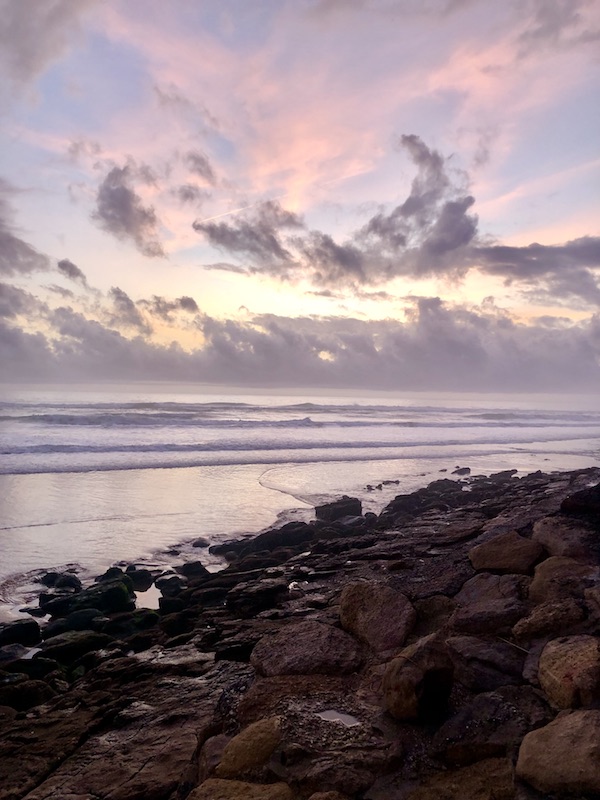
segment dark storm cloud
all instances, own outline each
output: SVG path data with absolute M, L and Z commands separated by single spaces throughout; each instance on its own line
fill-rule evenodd
M 152 329 L 144 319 L 136 305 L 131 299 L 128 294 L 118 287 L 112 287 L 109 292 L 109 296 L 113 303 L 114 313 L 110 313 L 110 322 L 115 325 L 135 328 L 146 335 L 151 333 Z
M 50 63 L 59 58 L 67 48 L 73 36 L 78 30 L 80 18 L 85 11 L 95 4 L 96 0 L 45 0 L 41 3 L 37 0 L 0 0 L 0 65 L 3 75 L 15 85 L 25 84 L 38 76 Z
M 72 281 L 80 283 L 83 286 L 87 288 L 87 279 L 83 271 L 78 266 L 68 259 L 62 259 L 57 262 L 57 267 L 60 273 Z
M 183 296 L 174 300 L 170 300 L 160 296 L 154 295 L 149 300 L 143 299 L 137 302 L 142 307 L 150 314 L 158 317 L 166 321 L 173 321 L 173 312 L 177 312 L 181 311 L 194 314 L 199 312 L 198 306 L 195 300 L 191 297 L 187 296 Z
M 141 253 L 149 257 L 164 257 L 164 251 L 158 239 L 158 219 L 153 208 L 144 206 L 140 197 L 132 187 L 133 169 L 128 165 L 122 168 L 113 167 L 102 182 L 97 193 L 96 208 L 92 217 L 103 229 L 121 240 L 131 239 Z
M 284 265 L 290 265 L 293 260 L 292 255 L 282 244 L 282 231 L 303 228 L 303 222 L 297 215 L 284 209 L 275 201 L 267 201 L 258 205 L 252 213 L 238 218 L 234 222 L 198 221 L 193 223 L 193 228 L 204 235 L 211 244 L 223 250 L 250 257 L 259 270 L 264 265 L 278 272 Z
M 19 237 L 11 223 L 11 209 L 7 198 L 15 191 L 8 183 L 0 178 L 0 274 L 10 276 L 40 271 L 50 270 L 50 262 L 47 256 L 40 253 L 25 241 Z
M 213 186 L 215 185 L 217 180 L 216 175 L 208 157 L 205 154 L 198 151 L 190 151 L 185 155 L 184 159 L 190 171 L 202 178 L 208 183 Z

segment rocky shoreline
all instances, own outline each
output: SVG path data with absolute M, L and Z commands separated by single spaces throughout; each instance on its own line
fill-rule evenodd
M 452 800 L 600 799 L 600 468 L 564 473 L 536 473 L 518 479 L 512 472 L 440 481 L 409 495 L 398 495 L 379 515 L 362 513 L 359 500 L 348 498 L 317 508 L 314 522 L 298 522 L 211 549 L 228 560 L 227 569 L 209 573 L 199 561 L 189 561 L 161 578 L 135 565 L 110 570 L 85 589 L 72 573 L 47 573 L 40 594 L 40 612 L 48 620 L 42 628 L 32 618 L 0 626 L 0 800 Z M 135 593 L 156 584 L 161 593 L 159 610 L 135 608 Z

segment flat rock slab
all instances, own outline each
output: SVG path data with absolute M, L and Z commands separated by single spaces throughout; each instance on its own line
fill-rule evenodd
M 516 770 L 518 776 L 542 793 L 557 793 L 578 796 L 585 792 L 600 793 L 600 710 L 579 710 L 561 714 L 548 725 L 528 733 L 524 738 L 520 748 Z
M 469 633 L 491 633 L 499 629 L 511 626 L 527 612 L 525 601 L 529 579 L 524 576 L 481 573 L 466 582 L 455 598 L 458 606 L 451 619 L 451 625 L 457 630 Z
M 315 621 L 308 620 L 304 622 L 286 625 L 280 632 L 266 636 L 258 642 L 251 655 L 251 662 L 259 674 L 264 676 L 287 675 L 323 674 L 330 675 L 349 673 L 355 671 L 360 665 L 362 660 L 358 644 L 351 636 L 338 628 Z
M 366 581 L 349 584 L 343 589 L 340 599 L 340 620 L 343 628 L 356 636 L 377 652 L 392 652 L 401 648 L 405 642 L 416 621 L 416 612 L 409 600 L 401 593 L 384 583 L 375 581 Z

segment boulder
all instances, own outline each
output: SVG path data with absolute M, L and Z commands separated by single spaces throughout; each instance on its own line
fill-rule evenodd
M 177 571 L 182 575 L 197 582 L 199 578 L 211 577 L 212 574 L 199 560 L 185 562 L 177 567 Z
M 534 576 L 529 589 L 529 597 L 532 602 L 537 604 L 553 600 L 559 600 L 571 597 L 581 599 L 584 594 L 584 590 L 598 580 L 598 569 L 589 565 L 581 563 L 575 559 L 559 556 L 553 556 L 538 564 L 535 569 Z
M 512 766 L 507 758 L 491 758 L 463 768 L 442 773 L 427 779 L 415 790 L 401 796 L 407 800 L 516 800 Z
M 497 575 L 489 573 L 480 573 L 466 582 L 455 598 L 458 606 L 449 623 L 457 630 L 472 633 L 492 633 L 500 629 L 511 626 L 526 613 L 527 607 L 525 601 L 529 579 L 524 576 L 510 575 Z
M 571 598 L 563 600 L 551 601 L 535 606 L 530 614 L 520 620 L 513 626 L 512 633 L 516 639 L 530 641 L 536 638 L 565 631 L 582 620 L 585 616 L 581 605 Z
M 546 726 L 528 733 L 524 738 L 520 747 L 516 769 L 517 775 L 540 792 L 554 796 L 554 793 L 580 797 L 585 793 L 600 793 L 600 710 L 577 710 L 570 713 L 562 713 Z
M 37 622 L 32 619 L 27 620 L 20 620 L 2 625 L 0 625 L 0 647 L 13 644 L 20 644 L 26 646 L 35 646 L 41 639 L 40 628 Z
M 549 641 L 541 653 L 538 669 L 538 680 L 547 697 L 554 706 L 565 709 L 589 705 L 600 700 L 600 638 L 593 636 L 582 635 L 563 637 Z
M 215 771 L 215 775 L 220 778 L 236 778 L 241 777 L 249 770 L 263 766 L 269 759 L 281 740 L 281 721 L 279 717 L 270 717 L 256 722 L 250 725 L 233 738 L 226 746 L 221 759 Z
M 43 649 L 37 656 L 47 659 L 53 659 L 61 663 L 69 664 L 76 660 L 86 653 L 102 649 L 113 643 L 113 638 L 105 634 L 86 631 L 69 631 L 58 635 L 49 640 L 44 644 Z
M 499 535 L 490 540 L 476 546 L 469 551 L 468 556 L 474 569 L 478 571 L 486 571 L 506 573 L 528 573 L 542 554 L 543 550 L 541 543 L 520 536 L 516 531 L 510 531 Z
M 301 675 L 318 673 L 328 675 L 348 673 L 355 671 L 360 665 L 362 659 L 356 641 L 347 633 L 331 626 L 315 621 L 307 621 L 289 624 L 277 633 L 267 635 L 260 640 L 253 650 L 250 661 L 258 673 L 264 676 L 287 675 L 296 674 Z
M 38 705 L 42 704 L 55 697 L 55 691 L 45 682 L 41 680 L 34 680 L 25 679 L 21 680 L 0 680 L 0 706 L 6 706 L 14 709 L 17 711 L 26 711 Z M 10 678 L 17 678 L 18 674 L 12 674 Z
M 435 751 L 449 764 L 462 766 L 486 758 L 512 754 L 526 733 L 533 728 L 546 724 L 550 720 L 552 715 L 547 705 L 538 695 L 533 688 L 526 686 L 504 686 L 493 692 L 481 694 L 442 725 L 435 735 L 433 742 Z
M 550 556 L 563 556 L 582 560 L 590 557 L 591 551 L 589 544 L 594 535 L 593 528 L 587 522 L 572 519 L 564 515 L 559 515 L 541 518 L 533 524 L 532 540 L 541 544 Z
M 152 574 L 148 569 L 142 568 L 137 568 L 131 565 L 126 570 L 127 575 L 131 580 L 134 592 L 143 592 L 148 590 L 154 583 L 154 578 Z
M 356 498 L 351 498 L 344 495 L 341 499 L 315 507 L 315 514 L 317 519 L 329 522 L 332 522 L 347 516 L 362 516 L 362 505 L 360 500 Z
M 395 652 L 403 646 L 416 620 L 416 612 L 408 599 L 402 594 L 384 583 L 376 581 L 365 581 L 346 585 L 340 596 L 340 619 L 342 627 L 366 643 L 378 653 Z
M 523 683 L 522 672 L 526 654 L 523 649 L 506 642 L 469 636 L 454 636 L 447 639 L 447 647 L 455 668 L 455 680 L 473 691 L 491 691 L 502 686 Z
M 437 634 L 431 634 L 406 648 L 395 658 L 389 662 L 385 670 L 382 684 L 385 708 L 397 719 L 408 720 L 435 718 L 441 716 L 445 710 L 452 686 L 454 669 L 453 663 L 443 642 Z
M 561 511 L 564 513 L 577 516 L 590 517 L 594 518 L 600 516 L 600 484 L 595 486 L 586 488 L 571 495 L 564 499 L 561 504 Z
M 188 795 L 188 800 L 294 800 L 294 795 L 289 787 L 283 783 L 270 784 L 266 785 L 250 783 L 240 781 L 211 778 L 206 781 Z

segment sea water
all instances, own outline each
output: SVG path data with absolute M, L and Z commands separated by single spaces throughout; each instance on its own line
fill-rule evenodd
M 150 562 L 160 552 L 202 536 L 211 543 L 250 533 L 293 519 L 310 519 L 314 505 L 345 493 L 361 497 L 365 510 L 379 511 L 395 494 L 412 491 L 465 465 L 476 475 L 512 468 L 522 473 L 574 469 L 600 464 L 600 411 L 597 397 L 545 396 L 491 396 L 358 392 L 354 393 L 239 391 L 204 386 L 136 385 L 132 386 L 0 388 L 0 601 L 12 606 L 21 599 L 20 588 L 42 570 L 70 566 L 94 575 L 116 562 Z M 205 547 L 194 551 L 211 569 L 218 566 Z

